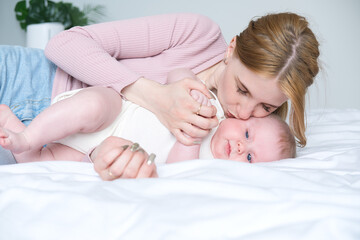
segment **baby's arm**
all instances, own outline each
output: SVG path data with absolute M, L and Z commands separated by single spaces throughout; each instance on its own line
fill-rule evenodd
M 168 156 L 166 163 L 171 163 L 183 161 L 188 160 L 197 159 L 199 158 L 200 148 L 201 147 L 200 142 L 200 138 L 199 140 L 199 144 L 191 145 L 192 146 L 187 146 L 177 141 L 176 142 L 172 148 Z M 205 105 L 210 106 L 211 104 L 209 99 L 203 94 L 199 91 L 195 90 L 191 90 L 191 96 L 201 104 L 201 105 Z

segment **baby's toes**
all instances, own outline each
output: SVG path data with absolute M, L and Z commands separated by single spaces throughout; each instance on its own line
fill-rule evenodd
M 11 141 L 7 138 L 0 138 L 0 146 L 1 146 L 6 149 L 9 149 L 11 145 Z
M 205 96 L 204 97 L 202 100 L 202 103 L 201 104 L 205 106 L 211 106 L 211 103 L 209 99 Z
M 0 145 L 5 148 L 7 148 L 10 144 L 11 146 L 11 143 L 9 139 L 9 134 L 2 128 L 0 128 Z
M 0 127 L 0 138 L 8 138 L 9 134 L 8 133 L 4 128 Z

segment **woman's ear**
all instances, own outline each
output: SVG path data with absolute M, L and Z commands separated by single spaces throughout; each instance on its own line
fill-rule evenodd
M 228 59 L 231 58 L 235 50 L 236 44 L 236 35 L 235 38 L 234 36 L 230 42 L 229 46 L 227 48 L 225 55 L 224 61 L 227 65 L 228 61 Z

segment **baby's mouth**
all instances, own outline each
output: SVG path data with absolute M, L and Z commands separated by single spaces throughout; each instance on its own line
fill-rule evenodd
M 229 141 L 228 140 L 226 147 L 226 153 L 229 158 L 230 156 L 231 150 L 231 146 Z

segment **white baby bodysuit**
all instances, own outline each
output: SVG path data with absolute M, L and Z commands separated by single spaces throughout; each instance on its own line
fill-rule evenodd
M 125 100 L 123 100 L 122 111 L 111 125 L 100 131 L 92 133 L 80 133 L 72 135 L 58 141 L 60 143 L 75 149 L 83 153 L 86 153 L 90 150 L 98 145 L 109 136 L 117 136 L 139 143 L 141 147 L 150 153 L 156 153 L 156 162 L 157 164 L 166 162 L 168 154 L 176 141 L 176 139 L 170 132 L 157 118 L 152 112 L 133 103 Z M 211 138 L 216 129 L 213 129 L 209 135 L 202 141 L 199 158 L 204 158 L 206 159 L 213 158 L 211 154 L 210 145 Z M 57 102 L 72 96 L 82 89 L 78 89 L 60 94 L 54 98 L 53 103 Z M 217 99 L 215 100 L 211 100 L 211 102 L 217 109 L 217 116 L 220 122 L 224 117 L 224 113 Z

